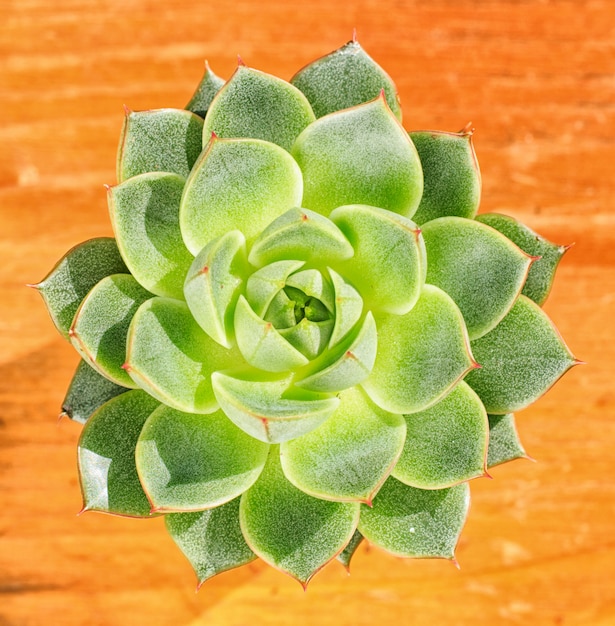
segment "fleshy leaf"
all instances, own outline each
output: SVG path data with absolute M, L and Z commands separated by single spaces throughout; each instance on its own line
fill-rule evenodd
M 378 330 L 378 353 L 371 375 L 363 384 L 370 398 L 382 408 L 394 413 L 413 413 L 424 410 L 446 395 L 465 374 L 476 365 L 472 358 L 467 334 L 461 313 L 451 298 L 437 287 L 426 284 L 417 303 L 410 312 L 402 316 L 391 314 L 380 314 L 375 316 Z
M 371 102 L 325 116 L 309 126 L 297 139 L 291 150 L 304 175 L 305 186 L 302 205 L 327 216 L 336 207 L 349 204 L 364 204 L 384 208 L 411 218 L 419 204 L 423 188 L 423 176 L 418 155 L 409 137 L 386 104 L 382 96 Z
M 343 565 L 348 572 L 350 572 L 350 564 L 352 559 L 358 548 L 364 539 L 360 532 L 356 530 L 352 537 L 350 541 L 341 553 L 337 556 L 337 560 Z
M 307 99 L 296 87 L 274 76 L 244 66 L 240 64 L 234 74 L 213 100 L 209 109 L 204 127 L 204 137 L 208 138 L 212 132 L 222 138 L 250 138 L 261 139 L 276 144 L 289 151 L 294 141 L 304 128 L 315 120 L 314 114 Z
M 125 361 L 127 332 L 132 319 L 141 304 L 153 296 L 147 291 L 129 274 L 116 274 L 102 279 L 89 293 L 79 307 L 69 332 L 72 344 L 86 362 L 104 376 L 119 385 L 132 388 L 137 386 L 122 367 Z
M 340 48 L 306 66 L 293 76 L 290 82 L 306 95 L 317 118 L 333 112 L 352 107 L 376 98 L 383 89 L 388 105 L 399 120 L 403 117 L 395 85 L 389 75 L 367 54 L 356 40 L 352 40 Z
M 368 312 L 358 332 L 349 345 L 344 347 L 342 354 L 338 356 L 334 353 L 337 358 L 331 362 L 328 354 L 324 363 L 316 362 L 313 365 L 319 369 L 295 383 L 298 387 L 317 392 L 335 392 L 347 389 L 364 381 L 371 373 L 376 357 L 378 346 L 378 334 L 372 313 Z
M 278 333 L 283 337 L 295 348 L 309 359 L 314 359 L 323 351 L 327 344 L 331 335 L 333 327 L 333 320 L 326 320 L 318 322 L 314 322 L 304 317 L 299 323 L 292 327 L 280 329 Z
M 489 468 L 504 463 L 521 458 L 529 458 L 520 441 L 516 428 L 514 414 L 506 414 L 504 415 L 489 415 L 489 443 L 487 464 Z
M 180 210 L 180 226 L 186 246 L 196 256 L 209 241 L 236 229 L 243 232 L 250 246 L 254 239 L 270 222 L 289 209 L 301 203 L 303 184 L 301 173 L 297 164 L 287 152 L 274 144 L 254 139 L 243 139 L 227 140 L 212 138 L 187 179 Z
M 256 481 L 266 462 L 269 446 L 252 438 L 232 423 L 221 410 L 209 415 L 199 415 L 181 412 L 164 405 L 152 413 L 144 426 L 136 446 L 136 463 L 139 477 L 154 511 L 192 511 L 216 507 L 230 501 L 240 495 Z
M 295 308 L 296 304 L 295 301 L 290 299 L 284 290 L 280 290 L 274 297 L 263 318 L 265 320 L 272 323 L 275 328 L 283 335 L 283 330 L 292 327 L 296 324 Z
M 150 172 L 165 172 L 174 173 L 186 178 L 202 150 L 203 120 L 192 112 L 178 109 L 167 108 L 137 112 L 127 111 L 119 146 L 117 164 L 117 176 L 120 183 L 134 176 Z
M 156 295 L 183 299 L 183 288 L 184 278 L 193 258 L 184 245 L 179 227 L 179 208 L 185 180 L 176 174 L 160 173 L 148 173 L 131 178 L 118 186 L 109 188 L 108 195 L 109 212 L 120 251 L 131 273 L 141 285 Z
M 101 375 L 84 360 L 80 360 L 73 377 L 62 405 L 62 414 L 68 416 L 71 420 L 81 423 L 86 423 L 92 414 L 107 401 L 129 390 L 125 387 L 118 385 Z
M 88 240 L 72 248 L 61 258 L 52 270 L 39 284 L 34 286 L 41 294 L 54 324 L 64 338 L 69 339 L 69 329 L 79 306 L 90 290 L 105 277 L 113 274 L 129 272 L 120 254 L 114 238 L 102 237 Z
M 333 313 L 335 309 L 333 288 L 329 281 L 323 276 L 322 272 L 315 269 L 309 269 L 296 272 L 289 277 L 286 282 L 287 285 L 298 289 L 308 296 L 315 298 L 323 303 L 329 312 Z
M 533 259 L 496 230 L 472 220 L 455 217 L 443 217 L 425 224 L 422 230 L 427 252 L 427 282 L 439 287 L 451 296 L 463 314 L 470 338 L 475 339 L 482 336 L 495 327 L 511 308 L 522 288 Z
M 314 574 L 343 550 L 350 540 L 356 528 L 359 514 L 359 505 L 355 503 L 332 502 L 311 497 L 295 487 L 285 478 L 280 464 L 278 448 L 274 446 L 271 450 L 266 467 L 256 484 L 242 496 L 240 507 L 240 523 L 245 539 L 252 550 L 266 562 L 296 579 L 305 587 Z
M 78 453 L 79 470 L 85 510 L 93 510 L 135 517 L 150 517 L 150 506 L 140 483 L 135 463 L 135 447 L 140 433 L 145 422 L 152 412 L 160 405 L 156 400 L 141 390 L 133 390 L 114 398 L 103 405 L 91 418 L 85 426 L 79 442 Z
M 205 72 L 191 99 L 186 106 L 185 109 L 192 112 L 201 117 L 205 118 L 212 101 L 220 89 L 225 83 L 223 79 L 219 77 L 211 70 L 207 61 L 205 63 Z
M 352 247 L 344 235 L 335 224 L 321 215 L 310 210 L 299 208 L 292 208 L 279 217 L 265 228 L 255 241 L 249 256 L 249 262 L 258 267 L 279 259 L 299 259 L 310 262 L 316 262 L 323 265 L 348 259 L 354 255 Z
M 281 336 L 272 323 L 259 318 L 244 297 L 240 295 L 235 311 L 234 323 L 235 333 L 238 349 L 249 364 L 259 369 L 270 372 L 282 372 L 308 364 L 308 359 Z
M 489 432 L 489 426 L 486 412 L 479 398 L 465 382 L 461 381 L 446 397 L 427 410 L 406 416 L 407 434 L 403 452 L 392 473 L 394 477 L 408 485 L 424 489 L 441 489 L 483 475 L 485 471 Z
M 338 501 L 361 501 L 369 503 L 388 476 L 403 448 L 406 428 L 403 416 L 386 412 L 374 405 L 358 387 L 340 393 L 340 405 L 330 418 L 310 433 L 281 444 L 281 461 L 285 475 L 296 487 L 315 497 Z
M 472 342 L 472 352 L 482 368 L 467 375 L 466 381 L 479 395 L 488 413 L 503 414 L 519 410 L 528 406 L 542 395 L 569 369 L 577 363 L 551 321 L 538 305 L 525 296 L 519 296 L 509 314 L 488 334 Z
M 226 349 L 209 337 L 195 321 L 185 303 L 171 299 L 156 297 L 141 306 L 135 315 L 129 331 L 125 367 L 134 381 L 142 388 L 165 404 L 178 410 L 193 413 L 213 413 L 218 407 L 212 388 L 211 374 L 217 370 L 232 367 L 241 367 L 244 362 L 237 348 Z
M 363 301 L 357 290 L 343 279 L 339 274 L 329 268 L 329 272 L 333 284 L 335 295 L 335 322 L 329 345 L 332 347 L 336 345 L 347 336 L 361 317 L 363 309 Z
M 300 390 L 289 391 L 291 377 L 270 380 L 242 379 L 217 372 L 212 377 L 214 391 L 222 409 L 233 422 L 251 436 L 261 441 L 272 443 L 277 443 L 300 436 L 316 428 L 334 412 L 340 403 L 337 397 L 328 397 Z
M 246 286 L 246 299 L 253 311 L 260 317 L 264 316 L 277 293 L 286 286 L 286 281 L 289 275 L 303 266 L 305 262 L 296 260 L 283 260 L 268 264 L 255 272 L 248 278 Z
M 352 244 L 355 254 L 350 261 L 338 267 L 344 274 L 358 289 L 369 308 L 399 314 L 407 313 L 417 301 L 425 281 L 426 263 L 425 248 L 417 226 L 410 220 L 390 211 L 363 205 L 350 205 L 336 208 L 330 215 L 331 220 L 337 224 Z
M 207 334 L 221 345 L 227 348 L 231 348 L 232 324 L 232 316 L 238 295 L 238 291 L 243 282 L 242 277 L 246 262 L 245 237 L 238 231 L 230 231 L 206 245 L 194 260 L 186 276 L 184 291 L 187 304 L 196 321 Z
M 469 489 L 467 483 L 440 490 L 423 490 L 408 486 L 391 477 L 385 483 L 374 500 L 372 509 L 362 504 L 358 529 L 368 541 L 396 556 L 419 558 L 435 558 L 454 559 L 455 548 L 469 509 Z
M 240 497 L 227 503 L 213 509 L 191 513 L 173 513 L 165 515 L 166 528 L 174 541 L 189 561 L 197 576 L 199 587 L 207 580 L 218 574 L 242 566 L 257 558 L 243 538 L 239 522 L 239 511 Z
M 422 166 L 424 178 L 424 188 L 419 207 L 413 217 L 414 221 L 420 225 L 437 218 L 445 216 L 456 216 L 470 219 L 475 216 L 479 205 L 481 193 L 481 178 L 478 163 L 472 142 L 473 129 L 465 129 L 457 133 L 438 131 L 418 131 L 410 132 L 410 136 L 418 152 Z
M 540 236 L 528 227 L 511 217 L 499 214 L 492 213 L 477 216 L 476 220 L 494 228 L 507 237 L 528 254 L 537 258 L 530 268 L 522 293 L 540 305 L 544 304 L 552 287 L 557 267 L 568 247 L 557 245 Z

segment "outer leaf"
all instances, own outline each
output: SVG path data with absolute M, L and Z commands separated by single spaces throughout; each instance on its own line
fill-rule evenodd
M 263 442 L 278 443 L 305 434 L 318 426 L 333 414 L 339 404 L 339 399 L 335 397 L 328 397 L 304 391 L 289 391 L 291 377 L 275 380 L 254 380 L 237 378 L 217 372 L 212 377 L 213 385 L 217 400 L 229 419 L 251 436 Z
M 41 293 L 52 320 L 58 330 L 65 338 L 69 340 L 69 329 L 79 306 L 90 290 L 102 279 L 112 274 L 128 272 L 113 238 L 102 237 L 88 240 L 74 247 L 65 254 L 47 276 L 37 285 L 33 285 Z
M 143 425 L 149 416 L 159 405 L 157 401 L 141 390 L 132 390 L 105 403 L 92 417 L 85 426 L 79 442 L 78 452 L 79 470 L 85 510 L 93 510 L 135 517 L 150 517 L 150 506 L 138 478 L 135 462 L 135 446 Z
M 423 188 L 422 170 L 416 149 L 382 97 L 368 103 L 325 116 L 309 126 L 297 139 L 291 151 L 302 170 L 305 182 L 303 206 L 328 216 L 331 211 L 338 206 L 350 204 L 364 204 L 383 208 L 411 217 L 418 206 Z
M 270 372 L 283 372 L 308 364 L 308 359 L 288 342 L 274 327 L 272 323 L 259 318 L 242 295 L 240 297 L 235 311 L 234 326 L 238 349 L 249 364 L 258 369 Z
M 458 133 L 435 131 L 411 131 L 410 136 L 418 152 L 422 164 L 424 179 L 424 189 L 419 207 L 413 218 L 415 222 L 421 225 L 433 219 L 445 216 L 456 216 L 470 219 L 475 216 L 479 206 L 481 193 L 481 178 L 478 163 L 472 142 L 473 129 L 465 129 Z
M 350 388 L 364 381 L 371 373 L 376 357 L 378 346 L 378 334 L 372 313 L 368 312 L 356 336 L 352 341 L 343 351 L 341 355 L 331 362 L 327 357 L 323 363 L 314 363 L 318 370 L 295 383 L 301 388 L 317 392 L 335 392 Z M 309 371 L 315 368 L 310 367 Z
M 285 475 L 296 487 L 313 496 L 336 501 L 362 501 L 370 504 L 373 497 L 388 476 L 403 449 L 406 430 L 405 422 L 402 416 L 389 413 L 372 404 L 359 388 L 345 390 L 340 395 L 341 402 L 335 413 L 319 427 L 307 434 L 281 444 L 281 461 Z
M 207 580 L 218 574 L 244 565 L 257 558 L 247 545 L 243 537 L 239 523 L 239 508 L 240 498 L 236 499 L 213 509 L 192 513 L 181 513 L 164 515 L 166 527 L 172 538 L 187 558 L 195 571 L 200 586 Z
M 375 499 L 371 509 L 363 505 L 358 528 L 367 540 L 390 553 L 401 557 L 454 559 L 455 547 L 466 518 L 469 506 L 469 489 L 466 483 L 440 490 L 422 490 L 407 486 L 393 478 L 389 478 L 385 483 Z
M 499 214 L 492 213 L 477 216 L 477 221 L 488 225 L 502 233 L 528 254 L 538 258 L 530 268 L 522 293 L 540 305 L 544 304 L 552 287 L 556 269 L 568 246 L 559 246 L 542 237 L 520 222 L 511 217 Z
M 125 361 L 127 332 L 132 318 L 141 304 L 153 296 L 146 290 L 129 274 L 116 274 L 102 279 L 90 292 L 79 307 L 69 332 L 73 346 L 86 361 L 102 375 L 119 385 L 134 388 L 135 384 L 122 367 Z
M 342 232 L 332 222 L 321 215 L 310 210 L 299 208 L 293 208 L 286 212 L 268 225 L 255 241 L 249 256 L 249 262 L 258 267 L 280 259 L 298 259 L 323 265 L 348 259 L 354 255 L 352 247 Z
M 490 431 L 489 436 L 488 461 L 487 459 L 488 468 L 504 463 L 521 458 L 529 458 L 520 441 L 518 435 L 513 414 L 507 414 L 505 415 L 488 415 Z
M 486 412 L 478 397 L 467 384 L 462 381 L 446 397 L 425 411 L 406 416 L 407 435 L 403 452 L 392 473 L 394 477 L 408 485 L 425 489 L 441 489 L 483 475 L 485 471 L 489 434 L 489 426 Z
M 364 539 L 360 532 L 357 530 L 354 534 L 350 541 L 341 553 L 337 556 L 337 560 L 342 563 L 342 564 L 350 574 L 350 564 L 352 559 L 358 548 Z
M 336 208 L 331 214 L 330 219 L 336 223 L 351 242 L 355 252 L 354 257 L 339 269 L 359 290 L 363 298 L 372 310 L 401 314 L 407 313 L 417 301 L 425 281 L 426 265 L 426 256 L 424 244 L 417 226 L 411 221 L 395 213 L 373 207 L 358 205 L 352 205 Z
M 223 79 L 219 77 L 211 70 L 207 61 L 205 63 L 205 72 L 191 99 L 185 108 L 199 116 L 205 118 L 212 101 L 220 89 L 225 83 Z
M 475 339 L 484 335 L 497 325 L 510 309 L 522 288 L 533 259 L 496 230 L 474 221 L 456 217 L 443 217 L 425 224 L 422 231 L 427 251 L 427 282 L 441 288 L 451 296 L 463 314 L 470 338 Z
M 62 405 L 62 412 L 72 420 L 81 423 L 86 423 L 92 414 L 107 401 L 123 393 L 128 392 L 127 388 L 119 385 L 102 376 L 85 361 L 80 360 Z
M 446 293 L 434 286 L 426 285 L 415 307 L 403 316 L 384 314 L 375 316 L 378 330 L 378 352 L 371 375 L 363 384 L 370 398 L 383 409 L 396 413 L 413 413 L 424 410 L 446 395 L 465 374 L 477 365 L 473 360 L 465 327 L 460 311 Z
M 183 299 L 183 288 L 184 278 L 193 258 L 184 245 L 179 227 L 179 208 L 185 180 L 178 175 L 163 173 L 149 173 L 131 178 L 118 186 L 109 188 L 108 201 L 111 220 L 120 250 L 131 272 L 141 285 L 156 295 Z
M 133 380 L 142 388 L 165 404 L 178 410 L 196 413 L 211 413 L 218 408 L 211 384 L 211 374 L 217 370 L 240 366 L 244 363 L 237 349 L 225 349 L 208 336 L 195 321 L 186 305 L 179 301 L 163 298 L 153 298 L 142 306 L 137 312 L 130 327 L 127 347 L 126 368 Z
M 490 333 L 472 342 L 472 350 L 482 368 L 467 375 L 467 382 L 478 394 L 489 413 L 504 414 L 525 408 L 543 394 L 569 369 L 577 363 L 549 318 L 535 303 L 525 296 L 520 296 L 507 316 Z
M 359 514 L 359 505 L 355 503 L 330 502 L 312 497 L 299 490 L 286 480 L 280 466 L 278 449 L 273 447 L 264 471 L 255 485 L 241 497 L 240 522 L 245 539 L 253 551 L 266 562 L 296 579 L 305 587 L 312 577 L 316 573 L 348 544 L 356 528 Z
M 117 176 L 120 183 L 133 176 L 150 172 L 168 172 L 187 177 L 202 148 L 202 137 L 203 119 L 188 111 L 167 108 L 163 109 L 135 112 L 127 111 L 119 145 L 117 165 Z
M 261 139 L 276 144 L 289 151 L 294 141 L 304 128 L 313 122 L 315 118 L 308 101 L 300 91 L 288 83 L 274 76 L 240 65 L 232 77 L 220 91 L 210 106 L 204 127 L 204 136 L 208 139 L 212 132 L 223 138 L 238 138 L 242 137 Z
M 216 507 L 237 497 L 255 482 L 265 465 L 269 446 L 255 440 L 229 421 L 221 410 L 207 416 L 181 412 L 163 405 L 152 414 L 144 426 L 136 446 L 136 465 L 142 484 L 154 511 L 192 511 Z
M 260 317 L 264 316 L 277 293 L 284 288 L 289 275 L 303 266 L 305 262 L 296 260 L 281 260 L 267 265 L 256 271 L 248 278 L 246 286 L 246 299 L 253 311 Z
M 200 157 L 186 183 L 180 211 L 180 224 L 184 240 L 189 250 L 196 255 L 209 241 L 236 229 L 244 233 L 249 245 L 270 222 L 289 209 L 302 203 L 303 182 L 298 165 L 286 151 L 273 144 L 254 139 L 223 140 L 214 138 Z
M 377 97 L 380 92 L 384 90 L 388 105 L 399 120 L 403 117 L 395 85 L 387 73 L 365 52 L 357 41 L 354 39 L 337 50 L 311 63 L 298 72 L 290 81 L 305 94 L 317 118 L 327 114 L 361 104 Z
M 207 334 L 221 345 L 227 348 L 231 348 L 232 326 L 232 317 L 246 264 L 245 237 L 238 231 L 230 231 L 206 245 L 194 260 L 186 276 L 184 290 L 186 301 L 194 318 Z

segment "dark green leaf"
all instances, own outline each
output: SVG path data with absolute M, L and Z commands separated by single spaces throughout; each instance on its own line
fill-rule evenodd
M 508 414 L 504 415 L 488 415 L 490 429 L 488 455 L 488 467 L 492 467 L 504 463 L 521 458 L 529 458 L 520 442 L 516 428 L 513 414 Z
M 205 61 L 205 72 L 191 99 L 185 108 L 199 116 L 205 118 L 212 101 L 216 94 L 225 83 L 223 79 L 219 77 L 210 69 L 209 64 Z

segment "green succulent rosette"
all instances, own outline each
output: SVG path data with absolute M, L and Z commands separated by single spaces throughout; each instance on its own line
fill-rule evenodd
M 84 426 L 77 453 L 85 509 L 140 518 L 164 515 L 169 533 L 193 565 L 200 582 L 259 557 L 304 584 L 336 555 L 346 566 L 363 538 L 395 556 L 451 559 L 469 507 L 468 480 L 485 475 L 488 466 L 525 456 L 511 415 L 540 397 L 576 361 L 541 308 L 563 251 L 513 219 L 495 214 L 476 217 L 480 196 L 480 175 L 469 132 L 404 131 L 395 86 L 383 70 L 354 41 L 302 69 L 289 83 L 241 64 L 226 84 L 208 69 L 188 107 L 127 113 L 118 154 L 118 184 L 107 191 L 114 238 L 93 239 L 73 248 L 38 286 L 57 327 L 82 356 L 62 410 Z

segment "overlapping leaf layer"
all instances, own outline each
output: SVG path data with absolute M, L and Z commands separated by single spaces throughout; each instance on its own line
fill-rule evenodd
M 83 357 L 63 405 L 64 413 L 85 425 L 79 445 L 79 468 L 85 509 L 142 518 L 165 514 L 168 531 L 192 564 L 200 582 L 259 557 L 305 584 L 335 556 L 347 566 L 363 538 L 395 555 L 451 559 L 469 507 L 468 481 L 486 474 L 486 467 L 524 456 L 511 413 L 535 401 L 576 361 L 541 308 L 563 251 L 512 218 L 494 214 L 476 217 L 480 195 L 480 175 L 468 128 L 458 133 L 403 130 L 394 83 L 355 40 L 301 70 L 290 83 L 241 64 L 226 84 L 208 68 L 187 108 L 127 113 L 118 154 L 118 185 L 109 188 L 108 201 L 115 239 L 93 239 L 71 250 L 38 286 L 58 329 Z

